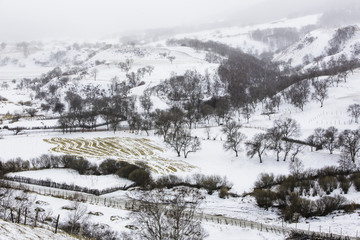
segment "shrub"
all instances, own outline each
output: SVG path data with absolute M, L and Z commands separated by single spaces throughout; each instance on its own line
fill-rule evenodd
M 99 166 L 99 171 L 104 175 L 113 174 L 117 172 L 120 167 L 120 163 L 119 165 L 118 161 L 111 159 L 106 159 L 106 160 L 102 162 Z
M 85 174 L 91 170 L 92 170 L 93 167 L 89 161 L 82 158 L 78 158 L 78 159 L 73 160 L 70 162 L 69 163 L 68 168 L 70 168 L 77 171 L 82 175 Z
M 129 174 L 129 180 L 135 181 L 134 182 L 138 185 L 144 187 L 150 184 L 150 179 L 151 181 L 150 174 L 150 173 L 143 169 L 137 169 L 133 171 Z
M 313 184 L 314 183 L 310 180 L 303 180 L 299 182 L 300 189 L 300 193 L 301 195 L 304 191 L 306 195 L 310 195 L 310 190 Z
M 41 156 L 30 160 L 33 167 L 37 169 L 45 169 L 62 167 L 64 166 L 62 161 L 62 157 L 49 154 L 43 154 Z
M 130 173 L 131 173 L 137 169 L 139 169 L 139 167 L 135 165 L 131 164 L 125 164 L 115 173 L 120 177 L 125 178 L 129 178 Z
M 356 173 L 352 174 L 350 178 L 352 181 L 356 190 L 356 191 L 360 191 L 360 173 Z
M 344 194 L 347 194 L 349 189 L 351 185 L 351 184 L 350 180 L 345 177 L 345 176 L 342 175 L 338 177 L 338 181 L 340 182 L 340 185 L 339 185 L 342 190 L 343 190 Z
M 229 194 L 229 189 L 226 187 L 221 187 L 221 188 L 219 192 L 219 197 L 225 199 L 223 198 L 228 198 Z
M 77 159 L 78 157 L 70 155 L 63 155 L 61 158 L 61 162 L 64 168 L 71 168 L 69 167 L 72 161 Z
M 339 195 L 335 195 L 334 197 L 326 196 L 322 198 L 315 201 L 316 211 L 317 214 L 321 216 L 324 216 L 330 213 L 335 210 L 339 209 L 345 202 L 346 204 L 346 199 L 343 197 Z
M 214 191 L 219 189 L 222 187 L 226 187 L 229 189 L 231 188 L 231 184 L 227 181 L 226 177 L 223 177 L 223 178 L 217 175 L 213 175 L 207 176 L 200 174 L 196 174 L 192 177 L 194 177 L 195 185 L 197 185 L 197 187 L 206 189 L 208 190 L 208 194 L 212 194 L 213 192 Z
M 349 203 L 351 204 L 347 204 L 343 206 L 344 211 L 347 213 L 351 213 L 355 211 L 356 209 L 356 204 L 354 203 Z
M 257 181 L 255 183 L 255 188 L 269 188 L 275 184 L 275 179 L 274 174 L 270 173 L 271 174 L 266 173 L 262 173 L 259 177 Z
M 327 193 L 325 194 L 330 194 L 331 192 L 337 188 L 337 179 L 335 177 L 331 176 L 327 176 L 319 178 L 318 182 L 320 187 Z
M 258 206 L 266 209 L 267 211 L 269 207 L 273 206 L 273 202 L 275 201 L 276 197 L 276 193 L 271 191 L 272 190 L 254 189 L 256 190 L 252 193 L 255 198 Z
M 337 175 L 339 171 L 336 167 L 332 166 L 328 167 L 325 167 L 321 169 L 320 168 L 317 172 L 318 177 L 335 176 Z
M 174 175 L 165 175 L 167 176 L 162 176 L 157 179 L 155 183 L 156 187 L 161 188 L 167 187 L 168 188 L 175 186 L 179 184 L 183 183 L 183 180 L 180 178 Z
M 2 168 L 4 173 L 13 172 L 17 172 L 25 170 L 28 170 L 30 167 L 30 162 L 28 161 L 24 161 L 24 160 L 20 158 L 15 158 L 17 159 L 11 159 L 6 162 L 2 164 Z
M 356 190 L 356 191 L 360 191 L 360 178 L 355 178 L 354 180 L 353 178 L 353 183 Z
M 289 188 L 287 182 L 282 182 L 277 188 L 277 192 L 276 190 L 278 202 L 280 208 L 282 208 L 286 206 L 287 204 L 287 197 L 289 193 Z

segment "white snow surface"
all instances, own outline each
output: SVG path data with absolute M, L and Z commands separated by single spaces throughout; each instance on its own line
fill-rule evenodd
M 91 175 L 80 175 L 77 171 L 70 169 L 45 169 L 41 170 L 37 170 L 20 172 L 10 173 L 6 174 L 11 177 L 17 176 L 18 177 L 22 177 L 40 180 L 49 180 L 53 182 L 60 183 L 64 183 L 70 185 L 74 184 L 75 185 L 86 188 L 93 189 L 103 190 L 108 188 L 125 187 L 134 183 L 130 180 L 121 178 L 116 175 L 103 175 L 99 176 Z
M 191 33 L 181 34 L 176 35 L 174 38 L 179 39 L 185 38 L 198 39 L 204 41 L 214 41 L 226 44 L 235 47 L 242 49 L 245 52 L 261 53 L 270 50 L 270 46 L 262 42 L 257 41 L 252 39 L 250 35 L 251 32 L 260 29 L 258 30 L 281 28 L 297 28 L 298 30 L 305 26 L 312 25 L 316 24 L 321 14 L 315 14 L 297 18 L 286 18 L 271 22 L 263 24 L 253 25 L 241 27 L 230 27 Z
M 56 234 L 54 232 L 47 229 L 36 227 L 38 228 L 31 227 L 31 226 L 13 223 L 7 222 L 1 219 L 0 220 L 0 239 L 5 240 L 68 240 L 77 239 L 65 233 L 61 232 L 61 231 Z

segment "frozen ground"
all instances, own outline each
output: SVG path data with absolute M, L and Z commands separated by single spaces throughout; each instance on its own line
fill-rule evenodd
M 60 183 L 64 183 L 69 185 L 73 184 L 82 187 L 92 189 L 96 189 L 101 190 L 109 188 L 124 187 L 131 185 L 133 182 L 129 180 L 121 178 L 116 175 L 104 175 L 100 176 L 90 175 L 80 175 L 77 171 L 70 169 L 43 169 L 45 170 L 40 170 L 20 172 L 10 173 L 6 175 L 11 176 L 15 176 L 35 179 L 40 180 L 49 180 L 53 182 Z
M 7 222 L 0 219 L 0 239 L 5 240 L 33 240 L 37 239 L 46 240 L 65 240 L 76 239 L 67 234 L 63 233 L 60 232 L 56 234 L 52 231 L 46 229 L 40 228 L 35 228 L 25 225 Z
M 173 38 L 181 39 L 183 38 L 198 39 L 202 41 L 215 41 L 219 42 L 235 47 L 239 48 L 245 52 L 261 53 L 270 50 L 271 46 L 265 43 L 255 40 L 251 37 L 251 33 L 256 30 L 272 29 L 279 28 L 285 28 L 290 27 L 299 29 L 305 26 L 310 25 L 316 24 L 321 14 L 316 14 L 297 18 L 283 19 L 268 23 L 263 24 L 240 27 L 235 27 L 221 28 L 217 29 L 191 33 L 177 35 Z

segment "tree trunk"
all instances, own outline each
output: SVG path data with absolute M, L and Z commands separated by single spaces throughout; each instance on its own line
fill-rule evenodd
M 259 156 L 260 163 L 262 163 L 262 158 L 260 152 L 258 152 L 258 156 Z

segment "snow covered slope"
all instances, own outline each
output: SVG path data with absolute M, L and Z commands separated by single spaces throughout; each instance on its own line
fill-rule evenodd
M 285 50 L 274 56 L 274 61 L 280 61 L 287 62 L 291 61 L 293 67 L 302 64 L 307 57 L 309 62 L 317 61 L 316 58 L 320 59 L 325 58 L 325 60 L 329 60 L 330 57 L 339 58 L 343 53 L 349 60 L 352 55 L 358 56 L 359 52 L 360 34 L 360 30 L 359 26 L 355 25 L 356 26 L 349 26 L 341 28 L 333 28 L 327 29 L 321 28 L 313 31 L 309 33 L 298 42 L 294 44 Z M 349 31 L 351 32 L 348 37 L 344 36 L 340 41 L 335 40 L 341 38 L 340 34 Z M 331 49 L 331 42 L 334 42 L 332 46 L 339 49 Z
M 18 224 L 7 222 L 1 219 L 0 220 L 0 239 L 13 240 L 67 240 L 76 239 L 67 234 L 60 232 L 56 234 L 53 232 L 49 230 L 41 228 L 34 228 L 26 225 Z
M 299 30 L 304 27 L 311 25 L 315 25 L 318 21 L 321 14 L 312 15 L 297 18 L 289 19 L 283 19 L 276 21 L 268 23 L 248 26 L 242 27 L 236 27 L 222 28 L 211 30 L 186 34 L 180 34 L 175 36 L 176 39 L 187 38 L 196 39 L 204 41 L 215 41 L 239 48 L 246 52 L 261 53 L 269 50 L 273 47 L 266 43 L 252 39 L 252 32 L 259 30 L 273 29 L 284 28 L 293 28 Z

